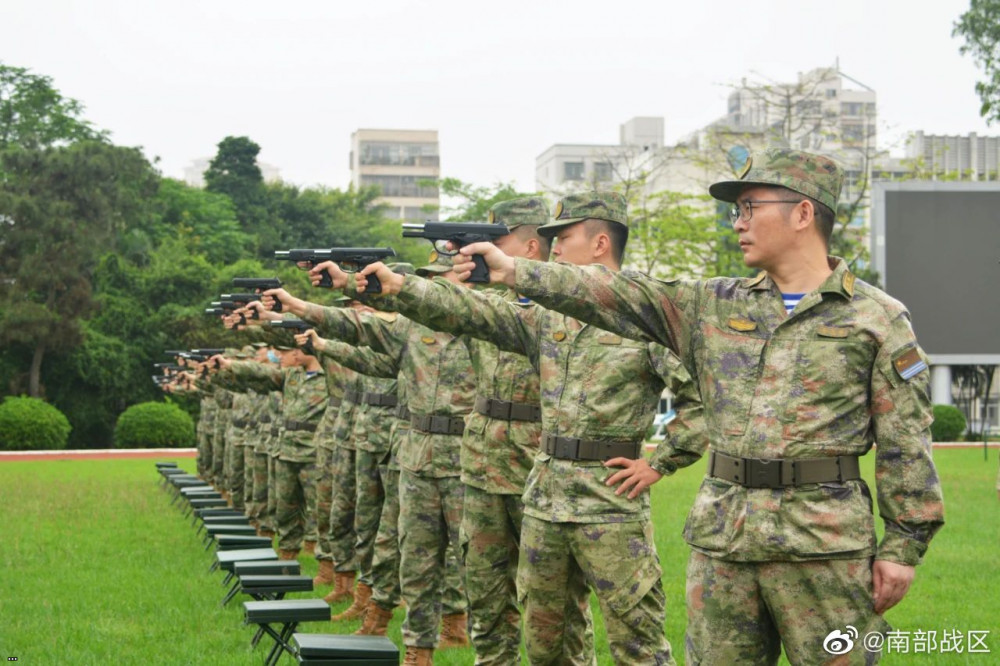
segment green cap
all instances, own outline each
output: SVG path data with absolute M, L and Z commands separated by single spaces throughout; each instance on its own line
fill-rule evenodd
M 757 185 L 780 186 L 812 198 L 836 211 L 843 180 L 843 171 L 834 161 L 821 155 L 786 149 L 774 149 L 755 156 L 751 156 L 738 174 L 738 180 L 717 182 L 710 186 L 709 191 L 714 198 L 722 201 L 735 203 L 744 188 Z
M 627 225 L 627 205 L 625 199 L 620 193 L 609 191 L 593 191 L 584 193 L 569 195 L 558 202 L 554 214 L 554 220 L 539 228 L 538 232 L 541 236 L 552 237 L 556 235 L 561 228 L 589 219 L 598 219 L 620 224 Z
M 420 267 L 416 269 L 416 274 L 425 277 L 431 274 L 442 274 L 452 270 L 453 266 L 452 257 L 441 254 L 435 250 L 430 253 L 427 265 Z
M 549 222 L 549 212 L 545 200 L 540 197 L 527 197 L 498 202 L 489 209 L 488 223 L 502 223 L 510 230 L 526 225 L 544 225 Z

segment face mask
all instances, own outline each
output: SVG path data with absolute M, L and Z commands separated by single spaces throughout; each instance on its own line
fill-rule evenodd
M 280 364 L 281 360 L 279 356 L 272 350 L 267 350 L 267 357 L 269 361 L 275 364 Z

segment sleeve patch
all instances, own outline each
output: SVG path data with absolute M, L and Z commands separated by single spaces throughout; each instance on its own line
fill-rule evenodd
M 916 347 L 911 347 L 893 359 L 893 365 L 896 371 L 902 379 L 908 381 L 923 371 L 928 369 L 927 365 L 924 361 Z

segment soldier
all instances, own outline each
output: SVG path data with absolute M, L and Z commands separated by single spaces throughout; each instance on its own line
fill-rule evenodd
M 222 368 L 216 382 L 231 386 L 254 385 L 263 390 L 281 387 L 283 426 L 280 437 L 280 452 L 276 464 L 278 545 L 281 559 L 296 559 L 305 539 L 315 534 L 315 514 L 310 515 L 310 508 L 315 511 L 316 484 L 319 476 L 316 466 L 316 447 L 313 436 L 328 400 L 322 369 L 316 358 L 296 348 L 283 356 L 283 367 L 278 369 L 249 361 L 235 362 L 223 357 L 215 357 Z
M 438 281 L 399 279 L 375 264 L 362 273 L 377 272 L 385 293 L 398 295 L 398 310 L 436 329 L 484 338 L 503 350 L 526 353 L 540 378 L 542 445 L 526 483 L 517 586 L 524 601 L 527 652 L 533 664 L 564 663 L 567 609 L 589 603 L 588 583 L 601 603 L 612 654 L 617 663 L 673 663 L 670 646 L 663 633 L 665 601 L 644 485 L 624 498 L 604 485 L 613 472 L 604 465 L 628 465 L 642 459 L 642 439 L 652 420 L 658 399 L 668 381 L 683 414 L 671 427 L 672 436 L 699 439 L 700 404 L 680 360 L 658 345 L 626 340 L 547 310 L 499 297 L 488 291 L 475 292 Z M 557 239 L 553 252 L 557 261 L 581 264 L 596 263 L 618 270 L 627 238 L 626 207 L 622 196 L 607 191 L 569 196 L 558 203 L 556 219 L 538 229 L 539 235 Z M 678 446 L 696 446 L 683 440 Z
M 818 663 L 852 644 L 851 661 L 878 660 L 859 639 L 831 647 L 824 639 L 850 625 L 861 636 L 888 628 L 881 614 L 903 599 L 933 535 L 943 525 L 943 499 L 931 452 L 927 359 L 916 342 L 906 307 L 878 289 L 856 279 L 842 259 L 827 256 L 843 171 L 826 157 L 790 150 L 773 150 L 751 158 L 737 180 L 715 183 L 709 190 L 716 199 L 734 203 L 731 218 L 747 265 L 762 270 L 755 278 L 659 281 L 638 273 L 617 274 L 599 267 L 552 266 L 508 258 L 488 244 L 471 245 L 462 252 L 485 254 L 492 278 L 548 306 L 625 336 L 658 341 L 676 351 L 699 381 L 713 448 L 707 472 L 684 531 L 692 550 L 687 573 L 688 628 L 686 644 L 689 663 L 776 663 L 783 645 L 791 663 Z M 877 545 L 869 489 L 858 472 L 858 459 L 876 443 L 876 480 L 885 538 Z M 679 452 L 660 470 L 625 470 L 630 480 L 668 473 L 690 461 L 690 452 Z
M 339 434 L 337 442 L 350 440 L 353 453 L 350 458 L 343 456 L 353 464 L 340 470 L 337 478 L 341 507 L 349 506 L 353 524 L 343 529 L 344 535 L 353 535 L 356 542 L 342 546 L 350 555 L 346 562 L 349 569 L 344 599 L 352 596 L 351 584 L 356 570 L 359 575 L 357 589 L 353 591 L 353 602 L 349 608 L 333 617 L 333 621 L 342 621 L 363 616 L 372 595 L 372 561 L 374 541 L 378 529 L 384 493 L 378 469 L 379 461 L 388 453 L 390 429 L 396 404 L 397 368 L 390 358 L 366 348 L 359 348 L 339 341 L 322 339 L 313 329 L 296 336 L 297 344 L 311 344 L 321 358 L 330 360 L 330 364 L 342 365 L 362 373 L 352 398 L 354 405 L 352 431 Z M 357 311 L 372 311 L 369 307 L 356 302 Z M 344 497 L 347 488 L 354 491 L 354 498 Z M 353 483 L 347 478 L 348 472 L 354 476 Z M 337 520 L 345 520 L 342 514 Z
M 366 314 L 321 307 L 296 299 L 281 289 L 264 293 L 282 301 L 283 309 L 317 325 L 320 334 L 353 344 L 364 344 L 395 359 L 402 381 L 408 385 L 411 430 L 406 446 L 400 449 L 400 579 L 402 595 L 408 606 L 403 630 L 407 664 L 430 664 L 438 638 L 438 625 L 443 622 L 440 647 L 467 644 L 465 599 L 445 600 L 445 564 L 449 548 L 457 549 L 463 494 L 460 479 L 459 454 L 465 415 L 473 408 L 473 378 L 467 349 L 451 335 L 435 332 L 392 313 Z M 443 256 L 421 269 L 451 276 L 451 262 Z M 311 270 L 317 284 L 320 272 L 328 269 L 343 284 L 346 276 L 329 261 Z M 442 615 L 442 604 L 450 606 Z

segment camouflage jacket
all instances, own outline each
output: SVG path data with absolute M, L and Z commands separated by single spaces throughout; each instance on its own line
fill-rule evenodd
M 242 447 L 248 443 L 247 432 L 256 393 L 251 390 L 233 391 L 230 420 L 227 430 L 227 440 L 231 445 Z
M 509 300 L 489 291 L 475 292 L 439 279 L 432 281 L 407 277 L 398 299 L 398 309 L 436 329 L 485 339 L 504 351 L 525 354 L 539 375 L 543 433 L 564 437 L 622 442 L 641 442 L 653 418 L 658 400 L 668 380 L 673 383 L 687 376 L 676 357 L 658 345 L 628 340 L 543 308 Z M 601 461 L 560 459 L 538 452 L 524 492 L 525 514 L 553 522 L 615 522 L 645 519 L 649 514 L 649 495 L 645 492 L 635 499 L 615 495 L 615 488 L 604 485 L 607 478 L 617 470 L 604 467 Z M 696 402 L 692 407 L 692 413 L 700 408 Z
M 280 452 L 280 447 L 282 423 L 282 395 L 281 391 L 272 390 L 267 393 L 266 406 L 260 420 L 261 443 L 255 452 L 268 454 L 276 458 Z
M 939 480 L 932 460 L 929 427 L 932 420 L 926 357 L 917 345 L 905 307 L 876 288 L 855 279 L 842 260 L 831 258 L 832 275 L 786 316 L 780 292 L 769 277 L 663 282 L 638 273 L 616 274 L 598 267 L 573 267 L 516 260 L 517 289 L 540 303 L 629 337 L 657 341 L 677 351 L 701 389 L 712 446 L 723 453 L 746 458 L 807 458 L 865 454 L 877 443 L 875 466 L 880 514 L 885 524 L 885 537 L 877 549 L 870 491 L 862 480 L 777 489 L 750 489 L 706 476 L 685 527 L 685 537 L 694 548 L 711 556 L 742 561 L 785 561 L 818 558 L 876 557 L 910 565 L 918 564 L 932 536 L 943 523 L 943 502 Z
M 198 424 L 199 430 L 207 428 L 210 429 L 214 427 L 214 421 L 217 410 L 217 405 L 212 394 L 199 388 L 200 396 L 199 419 Z
M 251 392 L 252 398 L 251 405 L 248 417 L 248 423 L 245 436 L 247 446 L 252 446 L 256 453 L 263 453 L 262 443 L 264 436 L 261 430 L 261 419 L 267 411 L 268 407 L 268 395 L 264 392 Z
M 317 357 L 323 366 L 327 384 L 328 400 L 318 428 L 315 434 L 315 439 L 318 446 L 331 450 L 338 446 L 350 449 L 355 448 L 349 437 L 344 437 L 352 430 L 344 427 L 343 422 L 353 422 L 354 402 L 348 397 L 358 392 L 363 378 L 359 373 L 342 365 L 330 356 L 320 353 Z
M 462 343 L 449 334 L 438 333 L 394 313 L 361 313 L 348 309 L 312 307 L 303 318 L 315 324 L 322 335 L 353 344 L 365 345 L 389 357 L 396 366 L 400 385 L 407 384 L 408 406 L 413 416 L 435 415 L 462 418 L 471 411 L 474 397 L 474 384 L 468 351 Z M 459 459 L 461 440 L 459 435 L 439 434 L 412 429 L 405 445 L 399 449 L 398 460 L 402 468 L 421 476 L 444 477 L 460 475 Z
M 461 461 L 463 483 L 496 494 L 523 494 L 538 449 L 542 424 L 538 421 L 495 419 L 474 409 L 468 418 L 462 442 Z M 500 349 L 490 342 L 469 336 L 461 336 L 468 349 L 475 375 L 477 397 L 533 405 L 540 405 L 540 390 L 538 374 L 529 359 L 522 353 Z M 517 301 L 517 296 L 512 290 L 505 294 L 506 300 Z M 528 309 L 534 304 L 525 303 Z
M 281 409 L 283 424 L 279 437 L 278 449 L 280 459 L 292 462 L 314 462 L 316 458 L 316 444 L 313 437 L 315 430 L 299 428 L 289 429 L 289 424 L 318 426 L 328 400 L 323 372 L 310 373 L 299 367 L 280 368 L 270 364 L 263 364 L 251 361 L 232 362 L 230 369 L 218 372 L 220 382 L 232 382 L 236 384 L 254 384 L 259 390 L 282 389 Z
M 319 353 L 324 361 L 342 368 L 352 374 L 353 380 L 349 387 L 353 399 L 343 402 L 338 416 L 333 427 L 338 445 L 350 449 L 374 450 L 364 440 L 364 428 L 373 427 L 385 430 L 387 438 L 389 423 L 366 423 L 359 432 L 359 425 L 363 420 L 369 421 L 362 416 L 369 411 L 369 406 L 362 403 L 362 397 L 365 392 L 373 392 L 395 394 L 397 370 L 395 365 L 390 358 L 367 347 L 357 347 L 338 340 L 327 340 L 325 348 Z M 380 436 L 375 432 L 374 437 L 377 444 Z M 374 408 L 381 413 L 388 408 Z M 392 410 L 386 412 L 391 416 Z

